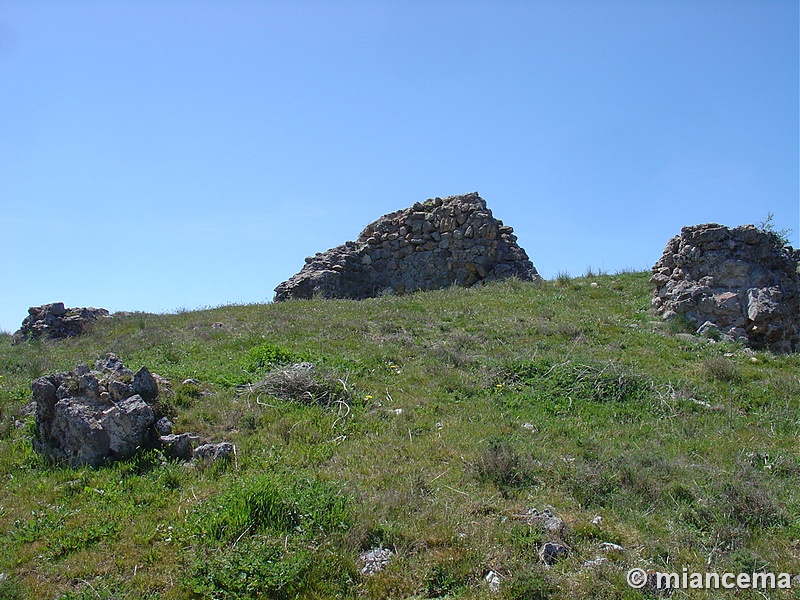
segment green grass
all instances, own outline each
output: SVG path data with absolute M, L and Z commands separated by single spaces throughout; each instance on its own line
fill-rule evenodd
M 0 576 L 0 598 L 643 598 L 626 586 L 625 571 L 633 566 L 666 570 L 800 572 L 800 457 L 797 450 L 800 359 L 679 335 L 680 327 L 663 325 L 651 315 L 648 273 L 592 274 L 536 284 L 511 281 L 470 289 L 455 289 L 359 301 L 307 301 L 219 308 L 171 315 L 137 314 L 98 321 L 86 337 L 11 346 L 9 335 L 0 335 Z M 189 467 L 150 451 L 109 467 L 73 469 L 39 458 L 31 449 L 32 420 L 23 414 L 33 378 L 93 361 L 113 351 L 134 371 L 144 365 L 172 382 L 166 402 L 178 430 L 237 444 L 235 462 Z M 568 558 L 547 569 L 538 562 L 537 551 L 553 534 L 518 517 L 531 508 L 549 508 L 567 523 L 561 541 L 571 549 Z M 318 374 L 307 400 L 260 381 L 297 360 L 315 362 Z M 377 546 L 395 552 L 384 571 L 368 576 L 360 575 L 359 554 Z M 491 570 L 501 574 L 501 593 L 490 595 L 484 576 Z M 624 550 L 605 554 L 602 542 L 618 543 Z M 600 555 L 610 560 L 595 568 L 582 565 Z M 705 592 L 686 591 L 685 597 L 706 597 Z

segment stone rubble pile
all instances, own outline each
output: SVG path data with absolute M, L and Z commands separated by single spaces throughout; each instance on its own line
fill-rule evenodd
M 495 219 L 485 201 L 476 193 L 433 199 L 384 216 L 367 226 L 356 241 L 351 241 L 306 259 L 306 264 L 299 273 L 277 286 L 275 300 L 308 299 L 315 297 L 363 299 L 389 293 L 399 293 L 446 288 L 452 285 L 470 286 L 480 282 L 516 277 L 528 281 L 539 279 L 539 275 L 525 252 L 518 244 L 512 228 Z
M 208 444 L 195 448 L 200 437 L 189 434 L 172 434 L 172 423 L 161 412 L 159 400 L 159 382 L 164 380 L 143 367 L 135 373 L 128 369 L 116 355 L 110 353 L 96 363 L 94 371 L 85 365 L 79 365 L 72 371 L 46 375 L 35 380 L 31 386 L 36 420 L 36 433 L 33 443 L 35 451 L 67 462 L 75 468 L 83 465 L 98 466 L 114 461 L 128 458 L 142 448 L 162 448 L 167 456 L 180 459 L 210 460 L 229 457 L 235 451 L 230 443 Z
M 781 245 L 775 234 L 749 225 L 731 228 L 712 223 L 682 228 L 681 233 L 669 241 L 660 259 L 653 267 L 651 281 L 656 286 L 652 302 L 655 312 L 668 320 L 682 314 L 701 335 L 718 336 L 724 339 L 741 340 L 753 349 L 767 349 L 778 352 L 792 352 L 800 350 L 800 276 L 797 269 L 800 252 Z
M 29 315 L 23 320 L 20 328 L 12 336 L 12 343 L 19 343 L 31 339 L 43 337 L 54 339 L 59 339 L 76 336 L 84 333 L 88 324 L 100 318 L 109 316 L 109 311 L 103 308 L 82 307 L 78 308 L 65 308 L 64 303 L 59 302 L 28 308 Z

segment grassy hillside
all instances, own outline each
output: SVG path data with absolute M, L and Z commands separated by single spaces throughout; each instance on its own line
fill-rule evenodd
M 309 301 L 219 308 L 171 315 L 137 314 L 100 321 L 83 338 L 12 346 L 8 335 L 0 336 L 0 598 L 641 598 L 647 595 L 626 586 L 625 573 L 631 566 L 673 571 L 800 572 L 799 450 L 800 357 L 748 352 L 740 346 L 699 340 L 653 321 L 646 273 L 631 273 L 531 284 L 515 282 L 361 301 Z M 93 362 L 110 351 L 135 370 L 144 365 L 172 382 L 168 403 L 177 429 L 236 444 L 236 461 L 204 467 L 168 462 L 154 450 L 109 467 L 74 469 L 50 463 L 31 451 L 32 420 L 22 415 L 34 377 Z M 316 388 L 282 393 L 258 383 L 285 364 L 304 360 L 316 363 Z M 390 548 L 394 554 L 383 571 L 361 575 L 359 554 L 372 548 Z M 553 539 L 569 547 L 568 557 L 547 568 L 539 562 L 538 548 Z M 549 509 L 567 524 L 560 534 L 523 518 L 532 509 Z M 484 578 L 490 570 L 500 575 L 500 593 L 491 593 Z M 707 597 L 706 592 L 678 592 L 678 597 Z M 757 592 L 741 592 L 737 598 L 763 598 Z M 620 545 L 623 550 L 604 550 L 604 541 Z

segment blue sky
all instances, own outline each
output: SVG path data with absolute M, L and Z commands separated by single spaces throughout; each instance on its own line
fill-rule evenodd
M 426 198 L 479 191 L 499 218 L 515 228 L 520 242 L 545 278 L 594 270 L 648 269 L 680 226 L 712 221 L 732 226 L 763 221 L 770 211 L 798 246 L 798 3 L 794 1 L 460 1 L 156 2 L 0 0 L 0 330 L 15 331 L 30 306 L 60 300 L 68 305 L 162 312 L 272 299 L 274 286 L 302 268 L 304 257 L 355 238 L 367 222 Z

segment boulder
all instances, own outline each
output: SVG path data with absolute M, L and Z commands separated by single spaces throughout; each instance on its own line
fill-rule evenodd
M 156 380 L 147 368 L 143 366 L 137 373 L 133 375 L 131 386 L 133 393 L 141 396 L 146 401 L 151 401 L 155 399 L 159 392 Z
M 767 349 L 778 352 L 796 352 L 800 347 L 800 276 L 798 272 L 799 253 L 790 247 L 783 247 L 774 233 L 748 225 L 733 228 L 711 223 L 683 228 L 680 234 L 669 241 L 662 256 L 652 269 L 651 283 L 655 286 L 652 302 L 653 309 L 666 320 L 682 315 L 699 333 L 728 340 L 739 340 L 754 349 Z
M 543 544 L 539 550 L 538 555 L 541 562 L 550 567 L 558 561 L 567 557 L 569 553 L 569 549 L 564 545 L 558 542 L 552 541 Z
M 154 427 L 155 425 L 156 430 L 161 436 L 165 436 L 171 434 L 174 426 L 173 422 L 167 417 L 162 417 L 156 421 Z
M 182 434 L 169 434 L 160 436 L 159 441 L 160 445 L 167 457 L 183 460 L 188 460 L 192 459 L 194 447 L 200 438 L 187 432 Z
M 470 286 L 477 283 L 514 277 L 528 281 L 541 279 L 525 252 L 518 244 L 512 228 L 495 219 L 485 201 L 476 193 L 447 197 L 436 198 L 384 216 L 367 226 L 357 239 L 307 258 L 301 271 L 276 287 L 275 300 L 322 298 L 343 298 L 362 299 L 380 295 L 446 288 L 453 285 Z
M 228 442 L 222 442 L 218 443 L 209 443 L 198 446 L 192 452 L 192 456 L 197 460 L 203 462 L 209 462 L 219 460 L 228 460 L 235 455 L 235 449 L 234 445 Z

